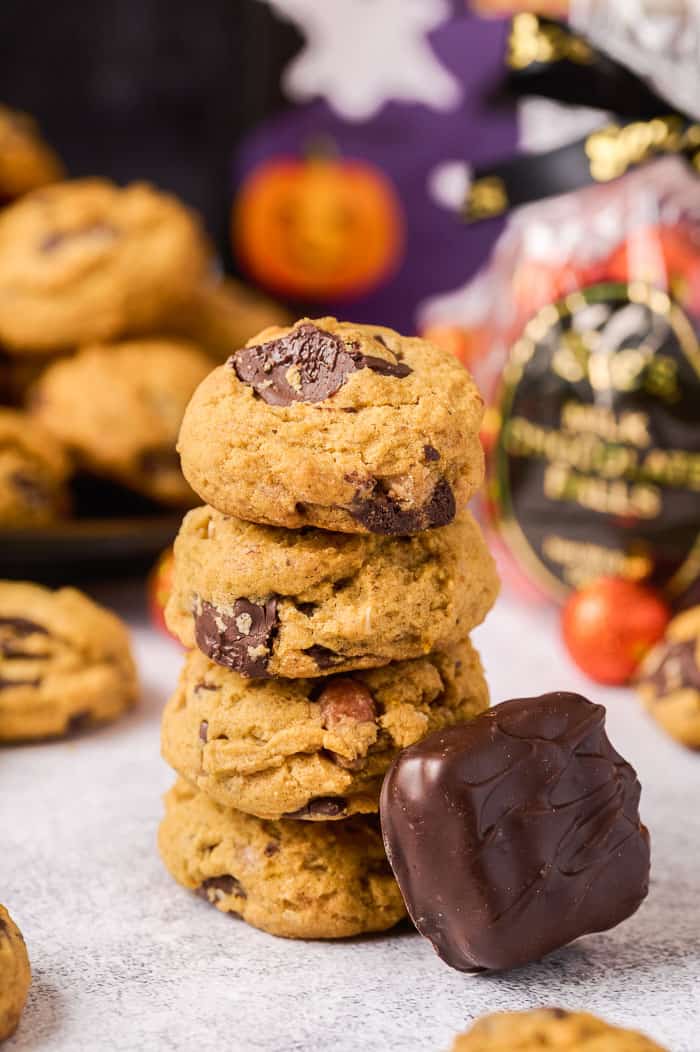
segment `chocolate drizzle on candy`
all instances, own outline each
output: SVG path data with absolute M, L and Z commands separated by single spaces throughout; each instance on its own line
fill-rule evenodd
M 215 662 L 249 678 L 266 678 L 274 637 L 278 626 L 277 599 L 271 598 L 259 605 L 242 598 L 235 601 L 231 612 L 224 612 L 211 603 L 199 599 L 194 612 L 196 645 L 205 655 Z
M 605 709 L 573 693 L 557 693 L 505 702 L 467 723 L 434 734 L 400 754 L 385 778 L 381 796 L 381 819 L 387 853 L 414 923 L 446 963 L 462 971 L 509 969 L 533 961 L 585 934 L 607 930 L 633 914 L 647 895 L 650 855 L 649 836 L 638 815 L 640 787 L 633 769 L 612 747 L 604 730 Z
M 237 351 L 228 361 L 239 379 L 253 388 L 256 394 L 269 405 L 288 406 L 295 402 L 318 403 L 336 393 L 344 384 L 350 374 L 366 367 L 381 375 L 402 378 L 408 376 L 412 371 L 407 364 L 362 354 L 356 345 L 345 343 L 341 338 L 310 323 L 304 323 L 278 339 Z

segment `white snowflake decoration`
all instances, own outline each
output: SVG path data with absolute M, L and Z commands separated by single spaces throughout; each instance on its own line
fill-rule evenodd
M 427 39 L 427 34 L 445 20 L 451 10 L 446 0 L 267 0 L 277 13 L 295 22 L 306 37 L 306 45 L 283 73 L 283 88 L 290 98 L 302 102 L 321 95 L 338 116 L 349 121 L 365 121 L 376 115 L 388 100 L 418 103 L 443 111 L 456 107 L 462 99 L 461 83 L 440 62 Z

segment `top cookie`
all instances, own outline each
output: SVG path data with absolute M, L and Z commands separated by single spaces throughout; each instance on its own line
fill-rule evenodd
M 107 339 L 129 332 L 145 331 L 163 323 L 171 307 L 186 298 L 209 266 L 209 250 L 197 220 L 179 201 L 142 183 L 120 188 L 103 179 L 87 179 L 67 182 L 33 192 L 4 211 L 0 217 L 0 340 L 13 354 L 62 350 L 84 342 Z
M 64 177 L 63 165 L 56 154 L 41 138 L 37 125 L 31 117 L 0 105 L 0 203 L 8 202 L 37 188 L 56 181 Z
M 555 1008 L 520 1012 L 501 1012 L 481 1018 L 464 1034 L 457 1037 L 451 1052 L 543 1052 L 550 1049 L 560 1052 L 630 1052 L 665 1052 L 660 1046 L 639 1033 L 614 1027 L 587 1013 L 567 1011 L 563 1009 Z
M 449 523 L 483 481 L 483 456 L 478 434 L 483 414 L 483 402 L 468 372 L 446 352 L 421 339 L 403 337 L 388 328 L 344 323 L 327 318 L 299 321 L 293 328 L 268 328 L 202 382 L 185 413 L 179 444 L 184 474 L 199 496 L 223 513 L 259 523 L 295 528 L 311 525 L 343 532 L 407 535 Z

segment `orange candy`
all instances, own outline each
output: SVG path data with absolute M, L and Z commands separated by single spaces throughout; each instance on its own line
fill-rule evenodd
M 168 630 L 164 617 L 164 611 L 171 592 L 174 569 L 174 557 L 172 548 L 168 548 L 160 556 L 149 576 L 147 586 L 148 605 L 151 621 L 155 628 L 169 636 L 175 638 Z
M 629 682 L 648 650 L 663 636 L 670 617 L 669 609 L 653 590 L 645 586 L 619 578 L 601 578 L 570 596 L 562 612 L 562 627 L 564 640 L 571 657 L 583 672 L 596 682 L 612 685 L 620 685 Z

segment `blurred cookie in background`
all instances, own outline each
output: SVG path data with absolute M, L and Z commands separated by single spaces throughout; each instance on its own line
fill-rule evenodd
M 59 157 L 42 138 L 36 122 L 29 116 L 0 104 L 0 205 L 10 202 L 31 191 L 64 178 L 65 172 Z
M 690 748 L 700 749 L 700 605 L 684 611 L 670 622 L 664 639 L 645 658 L 638 677 L 638 690 L 645 707 L 666 732 L 677 741 Z
M 59 440 L 28 414 L 10 409 L 0 409 L 0 530 L 11 530 L 45 526 L 67 515 L 70 509 L 70 500 L 67 484 L 71 466 Z
M 637 1032 L 615 1027 L 586 1012 L 573 1012 L 558 1008 L 542 1008 L 528 1011 L 495 1013 L 478 1019 L 469 1030 L 455 1039 L 451 1052 L 539 1052 L 546 1049 L 558 1050 L 564 1052 L 664 1052 L 661 1046 Z
M 282 305 L 231 277 L 204 282 L 194 289 L 190 299 L 171 312 L 167 322 L 167 330 L 195 341 L 214 356 L 222 360 L 245 345 L 258 332 L 272 325 L 285 326 L 292 324 L 292 317 Z
M 0 217 L 0 340 L 9 354 L 57 352 L 85 343 L 165 327 L 171 309 L 190 298 L 192 289 L 202 281 L 211 264 L 211 250 L 198 218 L 175 198 L 140 182 L 121 188 L 104 179 L 84 179 L 62 183 L 36 191 L 4 210 Z
M 25 943 L 21 933 L 5 908 L 0 904 L 0 1041 L 4 1040 L 15 1031 L 22 1013 L 31 981 L 31 968 Z
M 90 346 L 48 368 L 30 393 L 31 414 L 67 447 L 80 467 L 96 475 L 111 479 L 160 503 L 177 506 L 193 505 L 197 500 L 182 475 L 175 446 L 183 413 L 196 387 L 211 370 L 211 358 L 196 345 L 183 341 L 153 338 Z
M 0 581 L 0 742 L 22 741 L 60 736 L 93 724 L 115 719 L 136 702 L 138 685 L 127 629 L 117 616 L 73 588 L 51 591 L 33 583 Z
M 0 349 L 0 405 L 19 407 L 23 406 L 29 390 L 49 364 L 56 360 L 54 355 L 31 355 L 13 356 Z

